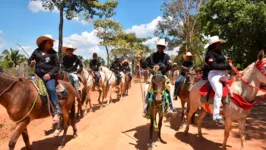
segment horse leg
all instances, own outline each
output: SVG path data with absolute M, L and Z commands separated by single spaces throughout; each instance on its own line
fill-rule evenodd
M 241 150 L 244 150 L 244 146 L 246 134 L 245 129 L 246 119 L 244 118 L 245 119 L 241 119 L 238 121 L 239 131 L 240 129 L 241 143 Z
M 202 108 L 199 116 L 198 119 L 198 131 L 199 137 L 202 137 L 202 133 L 201 129 L 203 120 L 206 114 L 206 111 L 203 109 Z
M 68 111 L 65 111 L 65 113 L 63 113 L 64 130 L 61 143 L 60 144 L 60 148 L 63 148 L 65 145 L 65 141 L 66 135 L 68 128 L 69 116 Z
M 166 143 L 161 137 L 161 129 L 162 125 L 163 115 L 160 115 L 158 127 L 159 128 L 158 135 L 158 141 L 164 144 L 166 144 Z
M 27 150 L 31 150 L 31 148 L 28 134 L 27 128 L 26 127 L 22 133 L 23 140 L 26 146 L 26 148 Z
M 154 126 L 153 125 L 153 120 L 154 120 L 151 116 L 150 123 L 150 135 L 149 139 L 148 150 L 152 150 L 152 139 Z
M 85 115 L 87 115 L 88 111 L 88 106 L 87 106 L 89 102 L 90 107 L 89 109 L 89 113 L 92 107 L 90 96 L 90 92 L 87 92 L 87 96 L 86 94 L 87 98 L 85 104 Z
M 80 90 L 79 94 L 78 103 L 78 112 L 77 116 L 81 115 L 80 116 L 82 117 L 83 116 L 82 107 L 82 93 Z
M 77 130 L 76 125 L 75 110 L 75 103 L 73 103 L 70 114 L 70 119 L 73 130 L 73 134 L 74 138 L 77 137 Z M 87 110 L 86 111 L 87 113 Z
M 12 136 L 9 142 L 9 150 L 14 150 L 14 148 L 19 137 L 24 131 L 29 123 L 30 121 L 28 117 L 27 119 L 19 123 L 18 124 L 15 130 L 15 131 Z M 25 142 L 26 146 L 27 148 L 27 145 Z
M 99 94 L 98 99 L 99 104 L 103 103 L 100 101 L 103 91 L 102 93 L 102 90 L 99 90 Z
M 180 129 L 181 127 L 182 129 L 185 121 L 185 116 L 184 118 L 185 112 L 185 101 L 184 103 L 183 99 L 180 99 L 181 104 L 182 108 L 181 121 Z
M 192 109 L 192 107 L 190 107 L 187 120 L 187 125 L 185 131 L 186 136 L 187 135 L 189 130 L 189 126 L 191 121 L 191 119 L 193 115 L 196 111 L 197 109 L 196 108 Z
M 231 119 L 227 119 L 225 120 L 225 124 L 224 139 L 222 149 L 225 150 L 226 150 L 226 145 L 228 138 L 230 134 L 231 127 L 232 123 L 232 120 Z

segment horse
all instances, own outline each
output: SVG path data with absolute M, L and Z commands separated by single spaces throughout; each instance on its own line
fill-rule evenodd
M 149 70 L 148 69 L 144 69 L 144 82 L 146 83 L 149 78 L 151 74 Z
M 151 103 L 150 101 L 149 103 L 150 117 L 150 132 L 148 148 L 150 150 L 152 150 L 152 140 L 153 130 L 158 131 L 158 141 L 165 144 L 167 143 L 161 138 L 161 130 L 163 117 L 166 110 L 166 107 L 164 103 L 164 99 L 165 93 L 167 89 L 165 85 L 166 85 L 166 78 L 161 74 L 154 74 L 151 79 L 151 89 L 153 94 Z M 157 128 L 156 115 L 159 114 L 159 119 L 158 126 Z M 150 98 L 150 95 L 149 96 Z
M 179 73 L 179 70 L 175 68 L 174 68 L 170 70 L 166 73 L 166 75 L 170 80 L 172 85 L 174 85 L 175 82 L 178 77 Z
M 104 98 L 106 98 L 108 93 L 109 93 L 109 99 L 107 101 L 107 105 L 111 102 L 112 98 L 111 94 L 114 92 L 114 88 L 118 88 L 117 96 L 119 99 L 119 97 L 124 95 L 125 91 L 125 76 L 123 72 L 120 72 L 121 76 L 121 79 L 119 84 L 117 86 L 117 79 L 116 75 L 112 71 L 107 68 L 103 66 L 101 66 L 101 69 L 105 76 L 105 80 L 106 79 L 103 84 L 104 91 L 103 92 Z
M 123 93 L 128 95 L 128 91 L 131 86 L 130 72 L 124 71 L 123 72 L 125 75 L 125 93 Z
M 105 76 L 103 72 L 101 70 L 100 72 L 101 78 L 100 76 L 99 84 L 99 88 L 96 90 L 95 90 L 94 85 L 95 84 L 94 73 L 92 71 L 88 71 L 84 69 L 83 70 L 81 74 L 87 81 L 87 87 L 86 91 L 87 93 L 87 97 L 85 107 L 85 114 L 87 114 L 88 110 L 87 106 L 89 102 L 90 108 L 92 108 L 91 100 L 90 95 L 91 92 L 96 91 L 98 91 L 99 92 L 98 101 L 101 106 L 103 105 L 104 96 L 103 94 L 104 88 L 103 84 L 105 80 Z M 100 101 L 100 100 L 102 96 L 102 101 Z M 83 100 L 82 105 L 84 102 Z
M 230 133 L 232 122 L 233 120 L 237 120 L 240 131 L 241 143 L 241 150 L 245 149 L 244 148 L 245 136 L 245 127 L 246 119 L 251 110 L 252 106 L 257 103 L 264 99 L 266 95 L 264 95 L 259 101 L 254 101 L 256 95 L 257 95 L 260 85 L 266 83 L 266 58 L 263 59 L 264 55 L 263 49 L 258 55 L 258 60 L 247 67 L 241 73 L 237 73 L 238 80 L 231 80 L 231 85 L 227 84 L 229 96 L 227 98 L 227 104 L 223 104 L 223 114 L 225 121 L 225 125 L 224 138 L 222 148 L 224 150 L 226 149 L 226 144 Z M 198 117 L 198 133 L 200 137 L 202 137 L 201 126 L 204 118 L 207 112 L 212 114 L 212 106 L 207 104 L 200 101 L 201 97 L 199 91 L 201 88 L 208 81 L 200 80 L 193 86 L 190 92 L 189 103 L 189 109 L 187 125 L 185 132 L 186 135 L 189 130 L 189 126 L 191 119 L 192 114 L 201 106 L 201 111 Z M 241 107 L 240 103 L 245 105 Z M 226 82 L 221 80 L 220 82 Z M 232 69 L 234 68 L 231 64 Z M 206 105 L 206 104 L 208 105 L 208 109 Z
M 85 101 L 87 94 L 86 89 L 87 83 L 86 79 L 82 76 L 78 74 L 77 75 L 79 79 L 78 85 L 79 89 L 77 97 L 78 107 L 77 118 L 80 114 L 81 118 L 83 115 L 82 106 L 82 102 Z M 71 81 L 70 77 L 68 73 L 64 71 L 60 71 L 57 75 L 57 77 L 56 75 L 57 80 L 61 80 L 71 83 Z
M 195 83 L 196 81 L 197 75 L 195 69 L 189 69 L 188 73 L 186 75 L 180 84 L 179 98 L 181 103 L 182 108 L 181 121 L 181 126 L 182 128 L 185 121 L 185 115 L 187 112 L 186 113 L 185 105 L 189 98 L 189 95 L 190 91 L 189 91 Z
M 14 150 L 17 141 L 20 135 L 22 135 L 27 150 L 31 149 L 28 132 L 27 130 L 27 126 L 32 120 L 37 119 L 44 118 L 49 116 L 49 110 L 46 108 L 47 104 L 43 102 L 40 95 L 38 90 L 33 83 L 29 79 L 21 78 L 14 77 L 3 72 L 0 72 L 0 104 L 6 109 L 9 116 L 11 120 L 15 122 L 17 126 L 9 142 L 9 150 Z M 77 135 L 77 131 L 75 117 L 75 99 L 76 93 L 74 89 L 71 85 L 64 81 L 59 81 L 59 83 L 65 87 L 67 91 L 67 97 L 63 99 L 59 99 L 59 103 L 62 110 L 63 123 L 64 127 L 64 131 L 62 139 L 60 145 L 62 148 L 65 144 L 67 130 L 69 121 L 70 121 L 73 128 L 75 138 Z M 60 134 L 60 130 L 56 133 Z

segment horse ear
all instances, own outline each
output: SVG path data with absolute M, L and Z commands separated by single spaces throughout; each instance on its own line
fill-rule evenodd
M 262 60 L 264 57 L 264 50 L 261 50 L 258 55 L 258 60 L 261 61 L 262 61 Z

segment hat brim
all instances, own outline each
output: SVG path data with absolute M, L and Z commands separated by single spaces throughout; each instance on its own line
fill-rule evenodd
M 204 49 L 206 49 L 211 45 L 217 43 L 221 43 L 222 44 L 226 42 L 226 41 L 222 39 L 218 39 L 220 40 L 214 41 L 211 43 L 207 43 L 204 47 Z
M 186 57 L 192 57 L 193 60 L 195 57 L 194 55 L 188 55 L 190 56 L 186 55 L 183 55 L 183 58 L 186 59 Z
M 53 39 L 45 36 L 42 36 L 38 37 L 36 41 L 36 45 L 39 47 L 43 41 L 47 40 L 56 41 Z
M 66 50 L 69 49 L 73 49 L 73 53 L 76 49 L 77 51 L 77 48 L 64 47 L 62 49 L 63 54 L 64 53 L 66 53 Z

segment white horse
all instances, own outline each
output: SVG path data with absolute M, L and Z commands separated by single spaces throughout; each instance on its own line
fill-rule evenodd
M 225 150 L 228 137 L 229 137 L 229 133 L 231 129 L 232 121 L 237 120 L 240 131 L 241 143 L 241 150 L 245 149 L 244 148 L 245 136 L 245 125 L 247 116 L 250 112 L 251 108 L 241 108 L 237 105 L 235 101 L 236 95 L 238 95 L 242 97 L 247 105 L 248 106 L 253 103 L 258 92 L 258 90 L 261 84 L 266 84 L 266 58 L 264 58 L 264 52 L 262 51 L 258 54 L 258 59 L 256 63 L 253 63 L 241 72 L 242 74 L 242 79 L 235 80 L 229 88 L 230 92 L 230 95 L 228 99 L 228 103 L 223 105 L 223 111 L 225 120 L 225 124 L 224 139 L 222 149 Z M 187 134 L 189 130 L 189 123 L 190 125 L 192 115 L 197 111 L 200 106 L 201 112 L 198 118 L 198 133 L 201 138 L 202 136 L 201 127 L 204 118 L 207 112 L 212 114 L 213 110 L 213 105 L 201 101 L 201 96 L 199 93 L 200 88 L 208 81 L 201 80 L 195 84 L 190 91 L 189 104 L 189 109 L 187 125 L 185 132 Z M 235 98 L 230 97 L 234 96 Z
M 99 82 L 99 86 L 97 87 L 100 87 L 96 90 L 93 87 L 95 83 L 94 77 L 93 73 L 88 71 L 84 69 L 83 70 L 81 75 L 84 76 L 84 77 L 87 81 L 87 91 L 86 89 L 87 97 L 85 107 L 85 116 L 87 113 L 87 105 L 89 102 L 90 108 L 91 109 L 92 107 L 90 95 L 91 92 L 96 91 L 98 91 L 99 92 L 98 101 L 101 106 L 102 106 L 104 98 L 104 94 L 103 96 L 104 90 L 104 85 L 103 85 L 105 81 L 105 74 L 101 71 L 99 72 L 101 76 Z M 100 101 L 100 100 L 102 96 L 102 101 Z M 84 102 L 83 100 L 82 105 Z
M 103 66 L 101 66 L 101 69 L 105 76 L 105 80 L 103 84 L 103 94 L 104 98 L 107 98 L 107 94 L 109 93 L 109 99 L 107 101 L 107 105 L 111 102 L 112 98 L 112 96 L 111 96 L 114 91 L 115 93 L 115 88 L 118 88 L 117 97 L 118 98 L 123 95 L 125 94 L 125 76 L 123 72 L 120 72 L 121 76 L 121 80 L 119 84 L 117 86 L 117 78 L 114 73 L 115 72 L 113 72 L 107 68 Z

